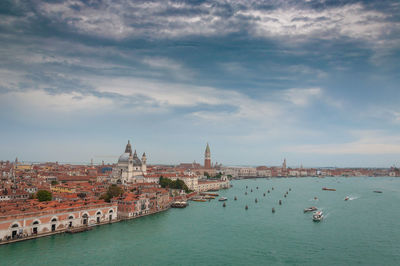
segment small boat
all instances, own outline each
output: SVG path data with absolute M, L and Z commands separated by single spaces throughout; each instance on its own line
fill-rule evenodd
M 235 195 L 234 200 L 237 200 L 237 197 Z
M 318 200 L 318 198 L 316 197 L 314 197 L 314 200 Z
M 270 193 L 270 190 L 268 190 L 267 193 Z
M 252 188 L 251 191 L 252 192 L 253 192 Z
M 322 190 L 329 191 L 336 191 L 336 189 L 323 187 Z
M 216 197 L 220 195 L 216 193 L 215 193 L 200 193 L 201 196 L 211 196 Z
M 285 199 L 286 198 L 286 194 L 284 194 Z
M 173 208 L 183 208 L 187 207 L 187 202 L 181 201 L 176 201 L 172 203 L 171 206 Z
M 304 213 L 309 212 L 316 211 L 319 209 L 317 207 L 313 206 L 305 209 L 304 208 Z
M 200 202 L 205 202 L 208 200 L 204 199 L 193 199 L 193 201 Z
M 272 208 L 272 213 L 275 213 L 275 208 Z
M 246 204 L 245 209 L 246 210 L 248 210 L 248 206 Z
M 279 205 L 282 205 L 282 201 L 280 199 L 279 201 Z
M 372 192 L 379 193 L 384 193 L 381 191 L 376 190 Z
M 203 198 L 208 199 L 214 199 L 217 197 L 213 196 L 206 196 Z
M 274 187 L 272 187 L 272 190 L 274 190 Z
M 246 186 L 246 190 L 248 187 L 249 186 Z
M 226 201 L 228 199 L 226 197 L 222 197 L 217 200 L 221 201 Z
M 349 200 L 349 197 L 347 195 L 344 200 L 347 201 Z
M 247 192 L 245 192 L 245 195 L 247 195 Z
M 258 189 L 258 186 L 255 188 Z
M 258 201 L 256 197 L 255 202 L 256 204 Z
M 224 207 L 226 207 L 226 203 L 224 201 L 223 206 Z
M 266 195 L 264 192 L 263 194 L 264 198 Z
M 289 191 L 291 191 L 291 188 L 289 188 Z
M 312 214 L 314 215 L 312 217 L 313 221 L 317 222 L 322 220 L 323 219 L 323 215 L 322 211 L 318 211 Z

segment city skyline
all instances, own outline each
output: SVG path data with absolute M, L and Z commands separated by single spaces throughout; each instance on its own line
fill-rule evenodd
M 353 167 L 388 167 L 400 164 L 400 108 L 398 104 L 400 77 L 398 71 L 400 64 L 400 4 L 395 1 L 311 1 L 154 1 L 150 2 L 102 1 L 41 1 L 30 3 L 7 1 L 0 5 L 0 81 L 0 160 L 45 161 L 74 162 L 115 162 L 129 138 L 137 151 L 146 151 L 150 164 L 177 164 L 181 162 L 203 162 L 205 144 L 209 142 L 212 152 L 212 161 L 230 165 L 280 165 L 285 157 L 288 165 Z

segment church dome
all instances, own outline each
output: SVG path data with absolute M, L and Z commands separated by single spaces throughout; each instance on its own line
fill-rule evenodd
M 137 157 L 135 158 L 133 158 L 133 166 L 142 166 L 142 164 L 141 160 Z
M 124 152 L 126 153 L 123 153 L 120 157 L 119 156 L 118 163 L 124 162 L 128 162 L 129 161 L 130 153 Z
M 142 166 L 142 162 L 141 161 L 138 157 L 136 151 L 136 149 L 133 156 L 133 166 Z

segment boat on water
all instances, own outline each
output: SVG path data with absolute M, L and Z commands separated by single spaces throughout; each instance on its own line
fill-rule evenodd
M 219 198 L 219 201 L 226 201 L 228 199 L 226 197 L 223 197 Z
M 214 199 L 217 197 L 213 196 L 206 196 L 203 198 L 208 199 Z
M 379 193 L 384 193 L 381 191 L 376 190 L 372 192 Z
M 344 200 L 347 201 L 349 200 L 349 197 L 347 195 Z
M 205 202 L 208 200 L 204 199 L 192 199 L 193 201 L 200 202 Z
M 318 222 L 322 220 L 323 219 L 323 215 L 322 211 L 316 211 L 318 212 L 314 212 L 312 217 L 313 221 Z
M 212 196 L 216 197 L 220 195 L 216 193 L 200 193 L 201 196 Z
M 183 208 L 187 207 L 188 203 L 187 205 L 187 202 L 183 201 L 176 201 L 172 203 L 171 206 L 173 208 Z
M 336 189 L 323 187 L 322 190 L 329 191 L 336 191 Z
M 223 206 L 224 207 L 226 207 L 226 203 L 224 201 Z
M 234 200 L 237 200 L 237 197 L 235 195 Z
M 316 211 L 319 209 L 317 207 L 313 206 L 305 209 L 304 208 L 304 213 L 309 212 Z

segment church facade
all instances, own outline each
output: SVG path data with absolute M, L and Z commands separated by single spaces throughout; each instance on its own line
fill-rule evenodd
M 125 152 L 119 157 L 117 165 L 113 168 L 112 175 L 112 179 L 113 183 L 127 184 L 128 183 L 136 183 L 140 180 L 143 180 L 144 176 L 146 176 L 147 172 L 146 162 L 147 160 L 146 155 L 144 152 L 141 159 L 137 156 L 136 150 L 132 153 L 132 147 L 129 140 L 127 146 L 126 144 Z

